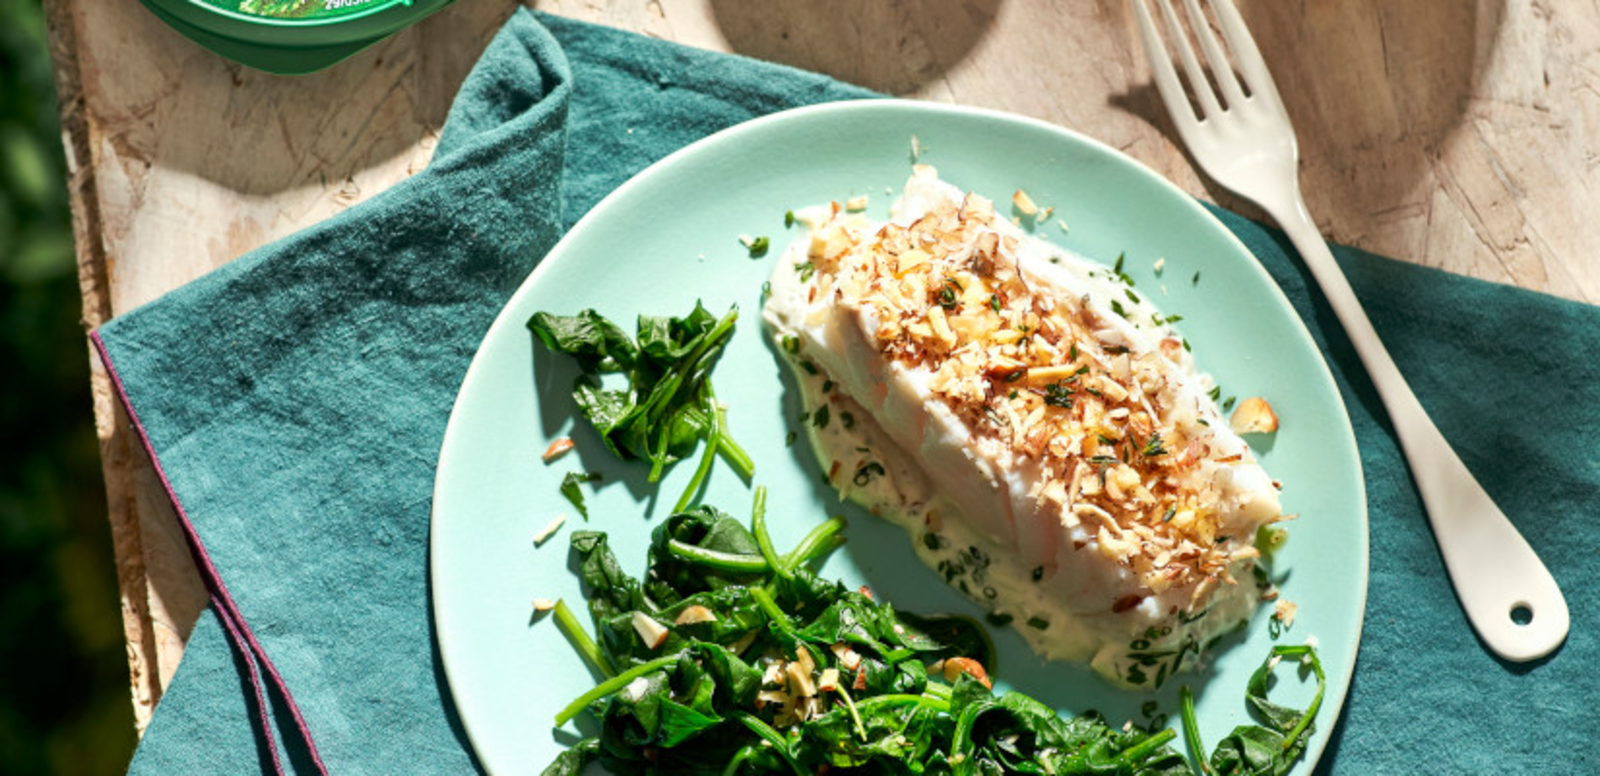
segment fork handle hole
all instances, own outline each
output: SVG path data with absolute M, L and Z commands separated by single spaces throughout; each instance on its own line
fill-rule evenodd
M 1525 603 L 1518 603 L 1509 609 L 1509 616 L 1512 623 L 1518 626 L 1526 627 L 1533 622 L 1534 612 L 1531 606 Z

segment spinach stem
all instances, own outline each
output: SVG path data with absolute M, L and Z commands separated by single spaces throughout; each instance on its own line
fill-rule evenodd
M 749 593 L 776 627 L 787 633 L 791 630 L 791 624 L 787 615 L 777 606 L 771 595 L 764 587 L 756 586 L 749 588 Z
M 1170 729 L 1164 729 L 1148 737 L 1136 745 L 1126 750 L 1119 756 L 1118 760 L 1129 765 L 1137 764 L 1142 762 L 1157 750 L 1176 737 L 1177 733 Z
M 555 718 L 556 727 L 563 725 L 595 700 L 620 690 L 637 678 L 669 666 L 680 659 L 681 654 L 673 654 L 652 660 L 634 667 L 603 682 L 577 698 L 560 711 Z
M 777 731 L 759 719 L 745 711 L 735 711 L 732 716 L 761 738 L 769 743 L 779 754 L 797 776 L 808 776 L 795 760 L 788 741 Z
M 752 530 L 762 554 L 771 569 L 779 576 L 787 580 L 792 578 L 792 573 L 785 568 L 781 558 L 776 551 L 766 526 L 765 516 L 766 508 L 766 486 L 756 486 L 752 511 Z
M 722 552 L 688 544 L 676 539 L 669 539 L 667 545 L 669 552 L 676 557 L 693 563 L 710 566 L 723 570 L 740 573 L 760 573 L 769 570 L 768 562 L 761 555 Z
M 596 643 L 563 600 L 558 599 L 555 605 L 553 615 L 557 624 L 580 655 L 607 677 L 615 677 L 616 671 Z
M 844 702 L 849 715 L 853 721 L 856 732 L 861 741 L 866 742 L 868 738 L 861 718 L 854 702 L 850 695 L 842 685 L 836 685 L 834 690 Z
M 1273 654 L 1296 658 L 1309 658 L 1310 664 L 1317 678 L 1317 689 L 1313 699 L 1297 724 L 1285 734 L 1283 747 L 1290 748 L 1304 733 L 1307 727 L 1311 724 L 1319 709 L 1325 692 L 1325 675 L 1315 651 L 1309 646 L 1282 645 L 1274 648 Z
M 1179 697 L 1180 703 L 1180 710 L 1185 739 L 1190 751 L 1191 756 L 1197 763 L 1197 771 L 1208 776 L 1212 773 L 1209 764 L 1205 758 L 1206 749 L 1201 738 L 1195 712 L 1193 693 L 1191 687 L 1186 684 L 1180 687 Z
M 843 516 L 835 516 L 813 529 L 801 541 L 783 560 L 783 570 L 790 574 L 804 563 L 833 548 L 836 535 L 847 525 Z
M 713 411 L 708 414 L 708 422 L 705 438 L 705 451 L 688 485 L 673 509 L 673 513 L 679 513 L 687 509 L 691 501 L 706 479 L 717 454 L 723 436 L 720 425 L 722 413 L 715 409 L 716 399 L 708 380 L 705 384 L 706 402 L 713 406 Z
M 740 768 L 745 762 L 753 757 L 758 751 L 754 745 L 746 745 L 738 750 L 721 772 L 721 776 L 736 776 Z

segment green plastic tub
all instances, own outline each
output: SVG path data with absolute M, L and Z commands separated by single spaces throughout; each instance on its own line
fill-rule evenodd
M 267 72 L 283 74 L 303 74 L 323 69 L 448 5 L 452 0 L 142 0 L 145 6 L 172 27 L 208 49 L 224 57 Z

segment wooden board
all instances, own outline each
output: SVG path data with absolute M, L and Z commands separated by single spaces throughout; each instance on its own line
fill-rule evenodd
M 1303 185 L 1310 209 L 1330 239 L 1421 264 L 1586 301 L 1600 300 L 1600 203 L 1593 174 L 1600 157 L 1600 18 L 1571 4 L 1508 0 L 1432 0 L 1428 2 L 1239 0 L 1299 131 Z M 426 165 L 456 87 L 513 5 L 495 0 L 464 1 L 320 74 L 296 78 L 271 76 L 219 59 L 167 28 L 136 2 L 45 0 L 62 109 L 86 324 L 90 329 L 252 249 L 362 201 Z M 1196 195 L 1247 213 L 1254 210 L 1200 179 L 1174 140 L 1141 55 L 1127 0 L 1063 3 L 1031 0 L 751 3 L 734 0 L 544 0 L 541 9 L 704 48 L 731 51 L 812 69 L 891 94 L 1008 110 L 1068 126 L 1126 151 Z M 185 640 L 206 599 L 160 485 L 95 363 L 94 396 L 121 584 L 135 714 L 142 730 L 178 662 Z

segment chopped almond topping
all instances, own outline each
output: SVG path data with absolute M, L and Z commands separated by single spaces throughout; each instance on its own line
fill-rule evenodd
M 1052 294 L 1016 260 L 1022 245 L 988 199 L 969 193 L 959 201 L 937 202 L 916 221 L 890 223 L 873 232 L 858 223 L 860 217 L 838 213 L 815 230 L 809 253 L 815 268 L 814 287 L 851 313 L 887 362 L 926 375 L 925 388 L 971 431 L 975 444 L 988 445 L 1041 472 L 1039 485 L 1029 494 L 1039 504 L 1058 504 L 1063 525 L 1083 525 L 1099 553 L 1130 568 L 1152 593 L 1178 587 L 1197 593 L 1229 579 L 1228 565 L 1253 557 L 1241 538 L 1217 542 L 1223 518 L 1215 508 L 1217 470 L 1247 461 L 1246 452 L 1210 443 L 1213 432 L 1195 421 L 1198 408 L 1176 388 L 1185 350 L 1181 339 L 1166 334 L 1157 347 L 1136 343 L 1108 310 L 1084 298 Z M 1016 211 L 1036 216 L 1043 211 L 1020 189 L 1012 196 Z M 1259 404 L 1272 417 L 1264 400 L 1246 400 L 1240 411 Z

